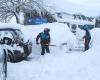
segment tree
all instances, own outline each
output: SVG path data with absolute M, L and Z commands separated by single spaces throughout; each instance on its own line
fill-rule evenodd
M 6 22 L 10 21 L 10 20 L 14 15 L 16 19 L 17 24 L 18 23 L 20 23 L 20 17 L 19 19 L 20 13 L 20 12 L 24 12 L 22 11 L 26 9 L 33 11 L 31 10 L 35 10 L 34 9 L 41 13 L 41 11 L 45 11 L 45 8 L 43 6 L 43 0 L 0 0 L 0 21 L 2 22 Z

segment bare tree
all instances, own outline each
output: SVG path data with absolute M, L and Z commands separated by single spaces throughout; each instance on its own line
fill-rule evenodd
M 22 11 L 26 9 L 33 11 L 31 10 L 35 10 L 34 9 L 41 13 L 41 11 L 45 10 L 44 11 L 46 10 L 43 8 L 43 0 L 0 0 L 0 21 L 3 22 L 8 22 L 14 15 L 16 19 L 17 24 L 18 23 L 20 23 L 20 17 L 19 19 L 20 13 L 20 12 L 24 12 Z

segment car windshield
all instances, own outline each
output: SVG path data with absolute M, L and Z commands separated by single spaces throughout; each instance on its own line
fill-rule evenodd
M 20 39 L 21 41 L 23 39 L 23 35 L 21 31 L 22 30 L 16 29 L 0 29 L 0 39 L 1 41 L 4 37 L 8 37 L 14 40 Z
M 9 38 L 13 37 L 12 32 L 10 31 L 0 31 L 0 36 L 1 38 L 6 37 L 11 37 Z

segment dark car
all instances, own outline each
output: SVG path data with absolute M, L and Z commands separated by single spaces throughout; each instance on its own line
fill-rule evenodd
M 32 42 L 28 39 L 26 40 L 24 35 L 22 31 L 20 30 L 22 29 L 10 28 L 0 28 L 0 43 L 3 47 L 5 50 L 7 54 L 7 60 L 10 62 L 17 62 L 27 59 L 27 58 L 30 54 L 32 51 Z

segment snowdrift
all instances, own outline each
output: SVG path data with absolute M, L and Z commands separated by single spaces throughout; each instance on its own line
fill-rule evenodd
M 0 28 L 14 28 L 18 29 L 22 27 L 19 27 L 22 25 L 15 23 L 0 23 Z
M 39 33 L 43 31 L 43 29 L 47 27 L 48 28 L 50 28 L 51 41 L 51 45 L 57 45 L 54 47 L 50 46 L 51 52 L 53 52 L 55 47 L 55 49 L 59 48 L 62 48 L 63 51 L 67 51 L 67 50 L 72 49 L 77 45 L 77 41 L 75 36 L 74 35 L 70 30 L 66 24 L 58 23 L 51 23 L 39 25 L 26 25 L 28 26 L 21 25 L 14 23 L 8 23 L 10 24 L 6 23 L 7 24 L 3 23 L 5 24 L 2 23 L 0 26 L 0 28 L 5 28 L 3 27 L 8 28 L 6 27 L 11 28 L 19 29 L 23 32 L 25 40 L 25 41 L 30 40 L 33 42 L 33 53 L 36 54 L 40 54 L 41 50 L 40 45 L 36 45 L 36 38 Z M 63 43 L 68 44 L 66 45 L 62 45 Z M 64 48 L 65 50 L 63 50 Z
M 100 33 L 100 28 L 95 28 L 91 31 L 92 41 L 92 45 L 93 47 L 100 46 L 100 39 L 99 35 Z
M 65 45 L 66 49 L 71 49 L 75 47 L 77 42 L 76 38 L 72 32 L 70 30 L 67 25 L 60 23 L 50 23 L 46 24 L 38 25 L 24 26 L 29 32 L 28 31 L 27 36 L 30 36 L 33 42 L 33 53 L 36 53 L 37 55 L 37 52 L 41 53 L 38 51 L 41 51 L 39 47 L 38 49 L 38 46 L 36 44 L 36 36 L 41 32 L 42 32 L 45 27 L 50 28 L 51 42 L 51 44 L 56 45 L 56 47 L 59 47 L 64 43 L 67 43 L 66 47 Z M 53 51 L 53 48 L 56 48 L 54 47 L 51 47 L 51 51 Z
M 18 63 L 14 64 L 10 63 L 8 63 L 8 80 L 19 80 L 17 79 L 24 80 L 58 80 L 67 80 L 65 79 L 72 80 L 99 80 L 100 78 L 100 44 L 98 34 L 100 33 L 100 29 L 93 29 L 91 32 L 92 37 L 93 41 L 93 47 L 88 50 L 85 52 L 77 52 L 67 53 L 63 52 L 63 50 L 50 47 L 54 50 L 53 51 L 50 55 L 48 54 L 44 56 L 40 56 L 38 59 L 34 58 L 29 61 L 25 61 Z M 47 27 L 51 29 L 51 31 L 50 33 L 52 37 L 52 44 L 54 44 L 54 43 L 58 45 L 64 42 L 69 41 L 72 45 L 72 43 L 75 43 L 75 36 L 71 33 L 70 32 L 66 25 L 57 23 L 52 23 L 54 24 L 48 24 L 33 26 L 25 26 L 25 27 L 29 32 L 26 34 L 30 36 L 33 41 L 33 54 L 38 52 L 36 52 L 35 52 L 38 47 L 38 45 L 36 49 L 35 40 L 35 39 L 38 33 L 42 31 L 44 27 Z M 68 37 L 67 34 L 65 35 L 66 31 L 68 33 Z M 74 40 L 70 41 L 69 40 L 73 39 Z M 40 52 L 38 50 L 39 54 Z M 55 55 L 52 54 L 56 53 L 55 54 Z M 69 37 L 72 36 L 74 37 Z M 61 40 L 58 40 L 59 39 Z M 59 41 L 61 42 L 58 42 Z

